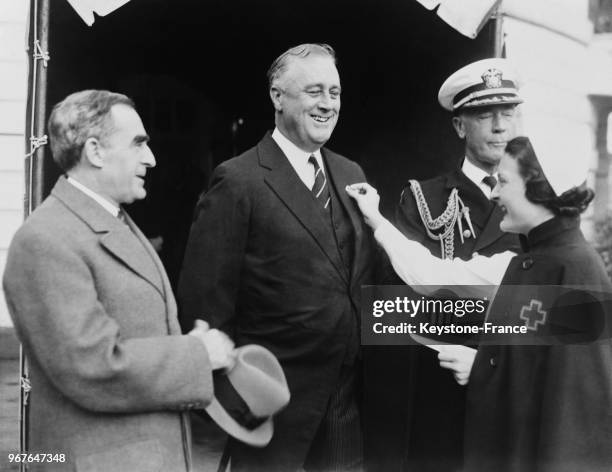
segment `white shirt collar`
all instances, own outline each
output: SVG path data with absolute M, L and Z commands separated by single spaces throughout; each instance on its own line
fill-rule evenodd
M 467 157 L 465 157 L 462 168 L 462 172 L 471 180 L 477 185 L 481 184 L 483 178 L 489 175 L 489 174 L 479 168 L 469 161 Z
M 479 187 L 488 198 L 490 198 L 492 189 L 488 185 L 483 182 L 483 178 L 484 178 L 490 175 L 470 162 L 466 156 L 464 160 L 462 168 L 462 172 L 473 182 Z
M 322 157 L 320 150 L 309 152 L 304 151 L 298 147 L 280 132 L 279 128 L 275 128 L 272 134 L 272 138 L 280 148 L 300 178 L 310 190 L 314 184 L 314 168 L 308 161 L 310 155 L 314 155 L 321 169 L 325 172 Z
M 117 217 L 119 213 L 119 207 L 116 206 L 97 193 L 93 191 L 70 176 L 67 176 L 67 181 L 91 198 L 101 205 L 104 209 L 110 213 L 115 217 Z

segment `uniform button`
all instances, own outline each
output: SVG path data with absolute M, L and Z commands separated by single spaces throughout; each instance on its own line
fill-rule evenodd
M 527 270 L 531 268 L 534 262 L 533 259 L 529 258 L 525 259 L 524 259 L 522 263 L 522 268 L 525 270 Z
M 497 366 L 497 362 L 495 358 L 496 357 L 491 357 L 490 359 L 490 363 L 491 367 L 495 367 Z

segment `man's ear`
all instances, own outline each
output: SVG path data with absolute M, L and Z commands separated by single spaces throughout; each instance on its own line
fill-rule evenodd
M 464 139 L 466 135 L 465 126 L 463 120 L 460 116 L 454 116 L 452 119 L 452 123 L 455 130 L 457 134 L 460 139 Z
M 276 112 L 281 112 L 282 110 L 281 98 L 282 94 L 282 90 L 276 85 L 272 85 L 269 92 L 274 108 Z
M 102 168 L 104 164 L 104 151 L 99 140 L 95 137 L 91 137 L 86 140 L 83 149 L 81 159 L 86 159 L 89 164 L 93 166 L 98 168 Z

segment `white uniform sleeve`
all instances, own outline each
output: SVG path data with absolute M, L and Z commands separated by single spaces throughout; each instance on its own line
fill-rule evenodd
M 443 260 L 431 255 L 429 251 L 419 243 L 407 238 L 389 222 L 385 221 L 374 233 L 376 239 L 386 252 L 396 273 L 407 285 L 482 285 L 497 286 L 499 285 L 511 259 L 516 255 L 512 252 L 508 251 L 488 257 L 477 255 L 467 262 L 457 258 L 452 260 Z

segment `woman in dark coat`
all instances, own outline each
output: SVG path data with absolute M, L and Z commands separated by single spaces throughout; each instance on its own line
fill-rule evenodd
M 506 231 L 520 233 L 524 252 L 511 260 L 490 311 L 490 321 L 494 322 L 507 316 L 510 324 L 521 322 L 526 326 L 539 346 L 483 345 L 479 347 L 469 379 L 466 422 L 465 469 L 469 471 L 491 470 L 502 471 L 612 471 L 612 345 L 605 333 L 605 308 L 596 299 L 612 291 L 600 257 L 586 241 L 579 227 L 579 216 L 593 198 L 593 192 L 582 185 L 569 187 L 572 181 L 580 182 L 581 177 L 572 176 L 572 165 L 566 167 L 567 183 L 562 182 L 556 192 L 545 175 L 546 163 L 542 155 L 540 165 L 528 138 L 516 138 L 506 147 L 506 155 L 499 168 L 499 182 L 492 195 L 506 212 L 500 227 Z M 571 298 L 580 300 L 568 315 L 566 308 Z M 584 289 L 576 293 L 559 287 L 580 286 Z M 562 331 L 563 327 L 574 327 L 574 331 Z
M 575 171 L 574 156 L 553 155 L 543 152 L 537 156 L 528 138 L 520 137 L 509 142 L 498 170 L 499 181 L 492 194 L 505 212 L 500 229 L 520 234 L 524 253 L 510 259 L 475 257 L 472 262 L 435 261 L 396 231 L 379 213 L 377 191 L 366 184 L 353 185 L 346 190 L 358 203 L 368 224 L 374 229 L 376 238 L 388 254 L 395 268 L 407 283 L 415 283 L 411 275 L 427 266 L 444 264 L 444 270 L 436 268 L 441 283 L 460 279 L 466 284 L 481 283 L 484 278 L 492 282 L 508 264 L 486 320 L 493 324 L 525 326 L 528 334 L 494 341 L 484 338 L 474 360 L 441 358 L 441 365 L 454 371 L 458 382 L 469 374 L 464 471 L 527 472 L 612 471 L 612 346 L 606 314 L 612 288 L 599 256 L 585 240 L 579 228 L 579 217 L 593 198 L 593 192 L 582 183 L 587 175 Z

